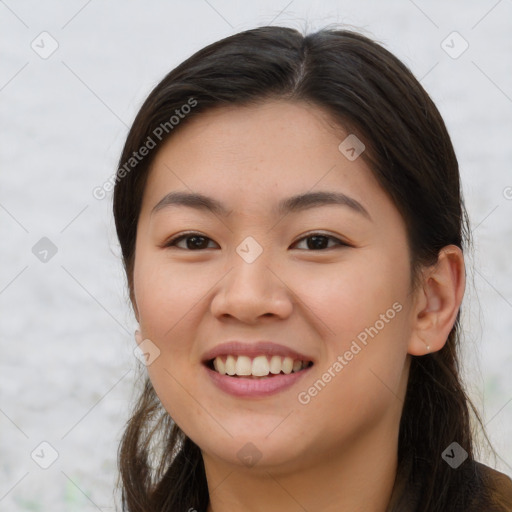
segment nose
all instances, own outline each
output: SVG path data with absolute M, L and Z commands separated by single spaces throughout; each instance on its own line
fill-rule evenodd
M 212 300 L 211 305 L 212 314 L 218 319 L 235 318 L 242 322 L 249 324 L 257 323 L 264 317 L 276 317 L 280 319 L 285 319 L 290 315 L 293 309 L 293 295 L 282 276 L 277 271 L 272 269 L 267 265 L 268 261 L 262 257 L 251 263 L 247 263 L 236 256 L 233 267 L 219 284 L 219 288 Z

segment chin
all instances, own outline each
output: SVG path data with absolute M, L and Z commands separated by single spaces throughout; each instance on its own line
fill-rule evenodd
M 210 458 L 214 458 L 223 462 L 227 465 L 250 470 L 255 472 L 260 471 L 282 470 L 289 466 L 294 469 L 301 458 L 301 453 L 297 448 L 297 443 L 292 443 L 289 436 L 287 444 L 283 438 L 278 436 L 274 439 L 267 437 L 267 433 L 260 433 L 253 435 L 247 432 L 244 434 L 236 435 L 227 441 L 212 444 L 210 438 L 201 450 L 203 454 L 207 453 Z M 218 450 L 222 444 L 222 451 Z

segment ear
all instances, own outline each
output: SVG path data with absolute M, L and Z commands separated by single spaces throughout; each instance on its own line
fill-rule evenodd
M 465 287 L 465 270 L 463 253 L 460 248 L 454 245 L 447 245 L 439 253 L 437 263 L 427 268 L 423 272 L 422 281 L 416 293 L 411 330 L 412 334 L 408 346 L 408 353 L 412 355 L 423 355 L 438 351 L 443 347 L 454 324 L 463 298 Z

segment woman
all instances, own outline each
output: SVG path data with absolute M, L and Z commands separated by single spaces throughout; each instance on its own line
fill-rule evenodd
M 458 166 L 449 135 L 436 107 L 410 71 L 382 46 L 355 32 L 331 29 L 304 36 L 290 28 L 264 27 L 237 34 L 203 48 L 168 74 L 151 93 L 136 116 L 122 153 L 114 194 L 114 214 L 134 312 L 141 329 L 135 334 L 149 375 L 124 435 L 119 452 L 124 511 L 227 511 L 237 510 L 292 511 L 512 511 L 512 481 L 506 476 L 475 461 L 469 412 L 478 416 L 465 393 L 458 373 L 459 313 L 465 286 L 464 251 L 470 237 L 460 188 Z

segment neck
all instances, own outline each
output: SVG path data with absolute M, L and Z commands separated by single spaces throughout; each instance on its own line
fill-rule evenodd
M 396 436 L 390 439 L 389 430 L 380 428 L 374 430 L 336 453 L 332 449 L 327 453 L 316 454 L 309 463 L 302 463 L 300 469 L 295 468 L 255 467 L 249 468 L 226 464 L 203 454 L 210 498 L 207 512 L 230 512 L 234 510 L 277 512 L 290 512 L 309 510 L 321 510 L 325 512 L 386 512 L 392 493 L 397 469 L 397 454 L 398 440 Z

